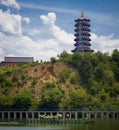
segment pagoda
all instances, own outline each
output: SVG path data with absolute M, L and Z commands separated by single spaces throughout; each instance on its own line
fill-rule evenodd
M 80 18 L 75 20 L 76 24 L 75 25 L 75 32 L 77 33 L 74 34 L 75 38 L 74 40 L 75 42 L 74 47 L 75 45 L 75 49 L 71 51 L 73 52 L 78 51 L 83 53 L 87 52 L 91 52 L 95 51 L 91 49 L 90 46 L 91 46 L 90 41 L 91 41 L 90 36 L 91 36 L 90 33 L 91 29 L 90 31 L 90 24 L 89 23 L 90 21 L 91 20 L 84 17 L 84 13 L 83 10 Z

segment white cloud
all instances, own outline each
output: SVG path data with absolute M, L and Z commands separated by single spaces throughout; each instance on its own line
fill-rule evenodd
M 94 50 L 96 51 L 100 50 L 99 51 L 111 53 L 114 49 L 119 49 L 119 39 L 114 39 L 112 34 L 107 36 L 102 36 L 104 35 L 100 36 L 95 35 L 97 34 L 92 33 L 91 35 L 92 43 Z
M 20 8 L 19 4 L 15 1 L 17 0 L 0 0 L 0 4 L 10 7 L 13 7 L 19 10 Z
M 51 29 L 53 35 L 56 39 L 56 40 L 60 41 L 58 42 L 60 43 L 67 46 L 68 45 L 72 45 L 74 43 L 73 38 L 74 40 L 74 36 L 70 33 L 67 33 L 67 32 L 61 29 L 57 26 L 53 26 Z
M 55 21 L 56 23 L 56 14 L 53 12 L 51 12 L 46 15 L 41 15 L 40 17 L 43 23 L 46 25 L 47 31 L 49 31 L 53 37 L 58 43 L 62 49 L 63 50 L 67 50 L 69 53 L 71 50 L 71 49 L 73 46 L 74 40 L 73 42 L 74 37 L 73 34 L 69 33 L 68 33 L 62 29 L 60 27 L 56 26 Z
M 41 34 L 41 31 L 37 30 L 39 29 L 34 28 L 33 27 L 31 32 L 31 29 L 25 30 L 28 34 L 32 36 L 39 35 Z
M 3 39 L 5 35 L 3 34 L 5 33 L 0 32 L 0 39 Z
M 22 31 L 19 30 L 22 30 L 22 16 L 18 15 L 10 14 L 10 12 L 2 12 L 2 10 L 0 10 L 0 18 L 4 20 L 4 22 L 2 21 L 0 21 L 0 57 L 9 56 L 32 56 L 37 60 L 43 59 L 44 60 L 48 60 L 52 57 L 57 56 L 62 50 L 58 42 L 55 38 L 51 38 L 53 37 L 47 39 L 43 38 L 38 39 L 34 40 L 33 40 L 29 37 L 27 35 L 23 35 Z M 37 33 L 38 31 L 36 28 L 35 32 Z M 17 19 L 17 17 L 19 18 L 21 19 Z M 6 22 L 9 21 L 9 23 Z M 51 18 L 51 20 L 50 23 L 52 20 Z M 7 19 L 6 17 L 7 15 Z
M 30 22 L 30 18 L 27 17 L 23 17 L 23 21 L 24 21 L 29 24 Z
M 37 60 L 43 59 L 44 60 L 48 60 L 51 58 L 49 57 L 57 56 L 57 52 L 61 49 L 60 48 L 57 42 L 53 39 L 43 40 L 43 39 L 39 41 L 34 41 L 30 38 L 28 36 L 18 35 L 16 37 L 14 36 L 9 36 L 5 35 L 4 38 L 4 40 L 0 39 L 0 46 L 2 43 L 2 47 L 1 45 L 0 48 L 3 50 L 1 51 L 0 49 L 0 52 L 5 52 L 5 54 L 1 53 L 1 57 L 2 55 L 4 58 L 4 54 L 6 56 L 14 55 L 15 56 L 32 56 Z
M 54 25 L 56 21 L 56 14 L 54 12 L 50 12 L 50 14 L 49 12 L 47 16 L 45 15 L 41 15 L 40 17 L 43 23 L 49 25 Z
M 0 55 L 3 55 L 4 53 L 3 49 L 1 47 L 0 49 Z
M 21 25 L 22 17 L 19 15 L 14 14 L 10 14 L 10 12 L 5 11 L 7 12 L 3 12 L 0 8 L 0 31 L 2 31 L 8 33 L 17 34 L 21 34 L 22 33 L 22 29 Z
M 49 60 L 50 58 L 55 56 L 55 57 L 65 49 L 66 51 L 71 45 L 71 41 L 68 39 L 72 39 L 70 37 L 74 36 L 73 35 L 68 33 L 61 29 L 57 26 L 55 24 L 56 19 L 56 15 L 52 13 L 49 13 L 48 15 L 48 19 L 46 16 L 46 20 L 45 25 L 46 25 L 44 29 L 47 28 L 47 30 L 45 33 L 46 36 L 47 34 L 47 32 L 52 34 L 52 37 L 47 39 L 43 38 L 43 37 L 34 41 L 30 37 L 22 35 L 15 35 L 13 32 L 12 35 L 8 35 L 6 34 L 1 32 L 0 34 L 1 40 L 0 38 L 1 56 L 5 57 L 4 56 L 4 55 L 9 56 L 11 55 L 16 56 L 32 56 L 37 60 L 43 59 L 44 60 Z M 37 33 L 38 30 L 36 28 L 35 32 Z M 4 32 L 3 29 L 1 30 Z M 9 31 L 11 32 L 10 28 Z M 18 21 L 21 22 L 21 21 L 22 20 Z M 6 29 L 7 31 L 9 30 L 7 29 Z M 55 33 L 56 30 L 56 35 Z M 4 54 L 2 53 L 5 52 Z

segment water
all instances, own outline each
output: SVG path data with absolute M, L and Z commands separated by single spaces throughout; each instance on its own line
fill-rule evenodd
M 66 128 L 58 127 L 0 127 L 0 130 L 64 130 Z
M 68 126 L 63 127 L 59 126 L 55 126 L 53 127 L 54 126 L 49 127 L 51 126 L 45 127 L 0 127 L 0 130 L 119 130 L 119 120 L 96 120 L 95 123 L 89 124 L 83 124 L 76 126 L 72 126 L 68 127 Z
M 97 120 L 97 122 L 96 120 L 94 124 L 86 124 L 88 125 L 84 124 L 86 125 L 80 125 L 77 127 L 70 129 L 73 130 L 119 130 L 119 120 Z

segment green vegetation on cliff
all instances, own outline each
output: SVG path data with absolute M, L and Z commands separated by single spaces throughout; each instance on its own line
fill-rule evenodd
M 37 62 L 31 63 L 27 65 L 18 66 L 18 67 L 14 69 L 10 68 L 1 68 L 0 71 L 0 110 L 34 110 L 67 109 L 72 109 L 95 110 L 102 110 L 106 109 L 111 110 L 115 110 L 119 109 L 119 52 L 116 48 L 111 55 L 104 53 L 100 52 L 92 53 L 86 53 L 82 54 L 77 52 L 73 54 L 69 54 L 64 51 L 58 57 L 58 61 L 55 57 L 51 58 L 51 62 L 43 62 L 39 63 Z

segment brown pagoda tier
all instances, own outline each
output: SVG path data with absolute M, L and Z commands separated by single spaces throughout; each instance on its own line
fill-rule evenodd
M 93 52 L 93 51 L 90 47 L 91 45 L 90 40 L 91 42 L 90 35 L 91 37 L 90 30 L 91 32 L 90 27 L 90 22 L 89 24 L 90 20 L 90 19 L 85 18 L 84 15 L 83 10 L 80 18 L 75 20 L 75 22 L 76 22 L 74 26 L 75 26 L 75 30 L 73 30 L 77 33 L 74 34 L 75 38 L 74 41 L 76 42 L 75 45 L 74 43 L 75 49 L 71 51 L 73 52 L 77 51 L 82 52 Z

